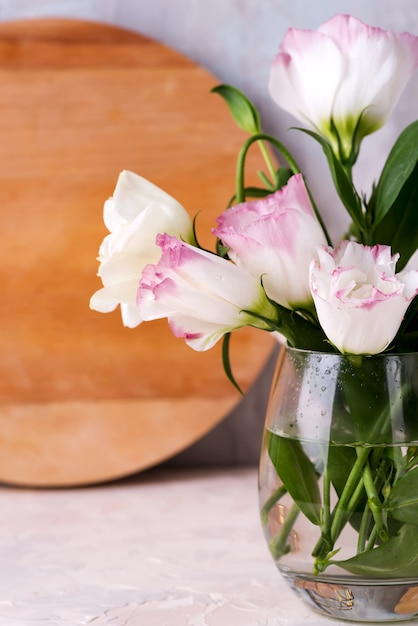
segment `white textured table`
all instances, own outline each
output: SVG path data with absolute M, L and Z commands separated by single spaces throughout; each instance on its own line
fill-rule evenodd
M 85 489 L 38 491 L 1 487 L 0 495 L 0 626 L 31 626 L 91 624 L 97 626 L 336 626 L 341 622 L 322 618 L 311 612 L 288 589 L 273 565 L 262 535 L 257 510 L 256 471 L 251 469 L 209 471 L 156 470 L 117 484 Z

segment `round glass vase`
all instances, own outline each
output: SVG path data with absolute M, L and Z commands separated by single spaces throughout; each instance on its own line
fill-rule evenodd
M 268 404 L 259 473 L 259 496 L 262 525 L 271 554 L 280 572 L 299 596 L 317 612 L 342 620 L 380 623 L 405 620 L 418 616 L 418 353 L 355 356 L 281 348 Z

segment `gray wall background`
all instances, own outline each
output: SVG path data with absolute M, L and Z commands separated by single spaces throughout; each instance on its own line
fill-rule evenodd
M 349 13 L 372 25 L 418 34 L 418 0 L 143 0 L 0 0 L 0 21 L 24 18 L 56 16 L 86 19 L 121 26 L 151 37 L 168 45 L 189 57 L 209 70 L 223 82 L 231 83 L 243 90 L 257 105 L 262 115 L 264 129 L 277 134 L 287 143 L 307 175 L 309 184 L 334 237 L 341 232 L 344 222 L 336 209 L 337 205 L 326 166 L 318 147 L 300 133 L 286 132 L 295 120 L 276 107 L 268 95 L 267 84 L 269 69 L 287 27 L 314 28 L 336 13 Z M 171 462 L 189 464 L 255 463 L 257 459 L 266 398 L 273 366 L 273 358 L 266 370 L 247 397 L 227 419 L 203 440 Z M 361 189 L 368 191 L 372 182 L 378 175 L 390 147 L 402 128 L 418 116 L 418 73 L 404 92 L 394 116 L 384 128 L 365 140 L 355 180 Z

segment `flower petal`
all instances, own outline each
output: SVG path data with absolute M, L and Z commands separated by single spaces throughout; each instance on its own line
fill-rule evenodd
M 138 293 L 138 308 L 144 320 L 149 320 L 167 317 L 174 334 L 183 337 L 190 346 L 198 350 L 205 350 L 209 348 L 225 334 L 249 324 L 262 328 L 266 328 L 265 318 L 274 320 L 276 316 L 275 309 L 266 296 L 260 282 L 229 261 L 185 243 L 174 237 L 167 235 L 159 235 L 157 240 L 162 250 L 162 257 L 156 265 L 148 265 L 143 272 Z
M 316 218 L 301 174 L 290 177 L 286 186 L 263 199 L 237 205 L 224 212 L 218 219 L 218 228 L 213 231 L 228 248 L 228 255 L 235 263 L 263 282 L 263 286 L 271 299 L 288 308 L 309 308 L 313 305 L 309 286 L 309 265 L 318 245 L 326 243 L 326 239 Z
M 133 309 L 136 305 L 136 293 L 143 268 L 148 264 L 157 262 L 161 252 L 155 241 L 157 233 L 164 232 L 181 236 L 184 240 L 194 242 L 192 221 L 183 207 L 173 198 L 150 182 L 131 172 L 123 171 L 119 177 L 113 197 L 104 203 L 104 221 L 110 232 L 104 239 L 99 250 L 99 267 L 98 272 L 107 295 L 102 289 L 90 299 L 90 307 L 103 312 L 115 309 L 114 303 L 121 305 L 121 312 L 124 323 L 129 326 L 138 325 L 143 318 Z M 103 301 L 112 302 L 112 309 L 109 304 L 103 305 Z
M 368 26 L 356 18 L 346 15 L 337 15 L 320 26 L 317 31 L 291 29 L 286 33 L 271 69 L 270 80 L 270 93 L 277 104 L 326 138 L 331 144 L 338 157 L 342 159 L 352 158 L 352 149 L 357 153 L 361 139 L 382 126 L 392 111 L 409 79 L 418 66 L 418 37 L 408 33 L 399 34 Z
M 310 285 L 319 321 L 329 340 L 342 352 L 354 354 L 376 354 L 386 349 L 397 333 L 411 300 L 418 292 L 418 271 L 413 270 L 395 274 L 395 265 L 398 255 L 392 255 L 388 246 L 377 245 L 372 247 L 364 246 L 354 242 L 344 241 L 335 250 L 323 248 L 319 249 L 317 257 L 310 265 Z

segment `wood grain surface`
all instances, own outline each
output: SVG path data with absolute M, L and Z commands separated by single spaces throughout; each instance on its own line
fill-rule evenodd
M 103 201 L 112 194 L 120 170 L 129 168 L 147 178 L 177 198 L 193 216 L 199 211 L 197 229 L 203 245 L 214 246 L 209 231 L 233 192 L 236 153 L 246 135 L 235 126 L 219 97 L 208 93 L 218 81 L 206 71 L 169 48 L 134 33 L 96 23 L 67 20 L 45 19 L 0 24 L 0 194 L 2 257 L 0 273 L 2 292 L 0 319 L 0 480 L 11 484 L 33 486 L 71 486 L 106 481 L 148 468 L 184 449 L 222 420 L 240 399 L 225 377 L 221 366 L 220 345 L 208 353 L 197 353 L 172 336 L 165 321 L 148 323 L 134 330 L 122 328 L 119 312 L 105 315 L 88 310 L 89 297 L 101 284 L 96 276 L 98 247 L 106 232 L 102 220 Z M 248 330 L 236 333 L 231 342 L 231 356 L 237 380 L 247 389 L 258 375 L 273 345 L 273 339 L 262 331 Z M 258 165 L 258 154 L 251 157 L 254 170 Z

